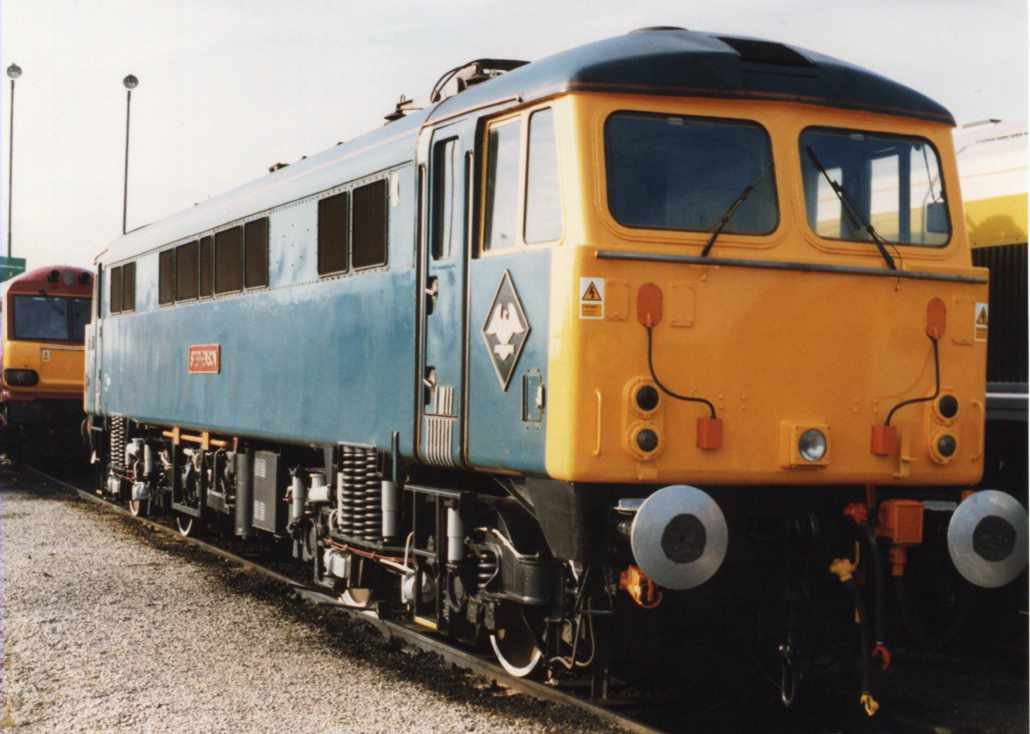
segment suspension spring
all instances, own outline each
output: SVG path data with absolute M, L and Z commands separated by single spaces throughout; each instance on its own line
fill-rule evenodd
M 126 471 L 125 462 L 126 436 L 126 419 L 123 417 L 111 417 L 110 442 L 110 466 L 118 473 L 124 475 Z
M 382 532 L 382 514 L 381 483 L 380 474 L 378 470 L 378 459 L 376 450 L 365 450 L 364 455 L 365 481 L 364 493 L 365 497 L 365 512 L 364 537 L 368 540 L 377 540 L 381 538 Z
M 344 445 L 341 449 L 341 482 L 339 492 L 339 526 L 342 533 L 349 536 L 354 536 L 354 517 L 356 508 L 353 493 L 355 481 L 355 469 L 354 465 L 355 455 L 355 449 Z
M 494 578 L 498 572 L 498 559 L 496 554 L 489 550 L 477 550 L 476 555 L 477 559 L 476 574 L 477 589 L 481 590 L 485 590 L 487 586 Z

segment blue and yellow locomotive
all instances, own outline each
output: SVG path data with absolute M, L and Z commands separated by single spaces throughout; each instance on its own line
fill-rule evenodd
M 171 510 L 185 534 L 207 521 L 231 521 L 238 536 L 266 533 L 289 538 L 318 581 L 352 605 L 372 607 L 462 640 L 487 640 L 511 673 L 588 671 L 600 696 L 610 671 L 644 644 L 642 618 L 668 651 L 673 626 L 706 623 L 742 577 L 800 553 L 816 578 L 847 587 L 876 627 L 861 658 L 886 657 L 881 604 L 886 574 L 898 577 L 944 519 L 947 548 L 962 574 L 983 586 L 1010 582 L 1026 563 L 1027 519 L 1019 504 L 989 491 L 961 497 L 982 475 L 988 273 L 970 262 L 947 111 L 926 97 L 866 70 L 778 43 L 661 27 L 589 44 L 533 63 L 483 58 L 445 74 L 423 107 L 403 99 L 382 128 L 122 237 L 98 257 L 96 306 L 88 340 L 87 409 L 106 492 L 129 500 L 134 511 Z M 801 632 L 785 621 L 786 650 Z M 862 703 L 876 710 L 866 681 Z

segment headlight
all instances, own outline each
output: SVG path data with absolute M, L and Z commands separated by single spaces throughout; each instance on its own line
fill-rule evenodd
M 25 387 L 32 386 L 38 383 L 38 376 L 37 372 L 33 370 L 15 369 L 8 369 L 4 371 L 4 379 L 7 384 L 12 386 Z
M 827 440 L 825 435 L 818 429 L 809 429 L 800 436 L 798 443 L 798 451 L 802 458 L 810 462 L 817 462 L 823 459 L 827 450 Z

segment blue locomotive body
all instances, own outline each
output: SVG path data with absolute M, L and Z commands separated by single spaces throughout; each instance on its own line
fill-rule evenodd
M 296 444 L 389 446 L 396 433 L 402 457 L 449 466 L 497 467 L 543 475 L 545 422 L 525 416 L 526 395 L 542 383 L 547 361 L 550 252 L 507 253 L 470 264 L 463 246 L 455 244 L 446 256 L 418 262 L 418 172 L 414 159 L 422 115 L 416 115 L 278 171 L 256 183 L 225 194 L 173 218 L 137 230 L 100 257 L 101 271 L 134 267 L 134 293 L 123 292 L 121 308 L 112 313 L 110 283 L 100 285 L 97 319 L 90 333 L 91 355 L 85 398 L 95 416 L 127 416 L 137 421 Z M 191 242 L 267 219 L 267 284 L 181 298 L 160 299 L 160 257 Z M 380 182 L 386 199 L 385 263 L 321 274 L 318 265 L 318 202 Z M 533 336 L 520 356 L 520 376 L 532 379 L 532 388 L 500 391 L 488 352 L 465 351 L 465 281 L 472 283 L 469 310 L 475 320 L 488 316 L 496 285 L 506 271 L 520 289 Z M 426 397 L 423 450 L 416 447 L 421 365 L 432 365 L 434 381 L 445 387 Z M 191 373 L 187 367 L 191 345 L 217 345 L 220 363 L 218 373 Z M 437 279 L 434 316 L 418 341 L 419 280 Z M 435 137 L 456 138 L 471 151 L 476 127 L 474 119 L 443 128 Z M 469 392 L 478 396 L 465 415 L 460 407 L 466 378 Z M 463 227 L 454 233 L 455 243 L 466 240 Z M 468 444 L 461 442 L 467 420 Z
M 413 260 L 413 165 L 403 164 L 386 173 L 406 195 L 390 210 L 388 264 L 357 274 L 319 279 L 315 259 L 315 199 L 303 199 L 258 214 L 269 218 L 269 286 L 209 299 L 197 299 L 166 306 L 158 305 L 158 251 L 136 257 L 138 298 L 135 313 L 104 319 L 99 336 L 99 380 L 90 380 L 88 400 L 100 414 L 131 415 L 139 420 L 302 443 L 333 443 L 341 439 L 376 445 L 388 444 L 392 430 L 409 430 L 414 422 L 411 378 L 414 368 L 415 270 Z M 187 348 L 192 344 L 219 344 L 222 363 L 218 374 L 189 374 Z

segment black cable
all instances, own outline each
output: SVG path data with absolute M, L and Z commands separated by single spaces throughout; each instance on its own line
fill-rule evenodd
M 859 666 L 861 678 L 861 693 L 866 694 L 871 694 L 870 637 L 870 627 L 862 592 L 853 577 L 844 583 L 852 595 L 855 612 L 856 623 L 859 628 L 860 649 L 859 660 Z
M 873 524 L 864 523 L 865 537 L 869 550 L 869 565 L 873 579 L 873 613 L 874 645 L 885 645 L 885 598 L 886 594 L 885 589 L 884 566 Z
M 935 400 L 939 396 L 941 383 L 940 376 L 940 366 L 938 340 L 930 335 L 933 351 L 935 374 L 935 391 L 931 396 L 911 399 L 906 400 L 899 403 L 892 408 L 885 419 L 884 425 L 889 426 L 893 416 L 899 409 L 908 405 Z
M 659 379 L 656 374 L 653 364 L 653 349 L 652 326 L 645 326 L 647 331 L 648 343 L 647 355 L 650 374 L 654 382 L 660 389 L 671 397 L 682 401 L 702 403 L 708 407 L 712 419 L 716 418 L 716 410 L 714 404 L 705 398 L 680 395 L 667 388 Z
M 466 63 L 452 68 L 444 72 L 433 85 L 430 95 L 430 102 L 433 103 L 438 102 L 437 95 L 438 90 L 450 80 L 454 75 L 468 64 Z

